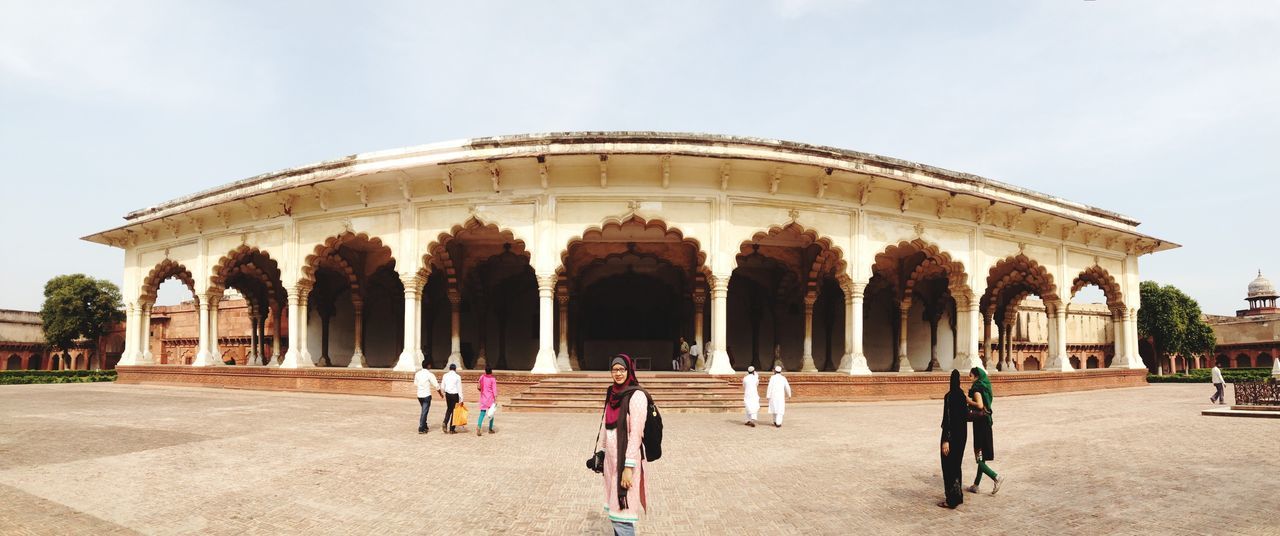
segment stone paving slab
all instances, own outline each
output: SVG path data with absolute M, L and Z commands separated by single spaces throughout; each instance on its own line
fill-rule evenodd
M 430 435 L 416 435 L 416 401 L 390 398 L 107 384 L 58 384 L 0 387 L 0 534 L 603 534 L 601 479 L 583 467 L 595 435 L 596 415 L 525 413 L 500 414 L 497 435 L 441 434 L 435 421 Z M 1221 419 L 1199 416 L 1209 393 L 1201 385 L 1168 384 L 1149 387 L 996 399 L 996 469 L 1011 479 L 998 496 L 970 495 L 958 512 L 935 507 L 942 495 L 937 450 L 939 401 L 791 405 L 784 428 L 747 428 L 732 414 L 665 414 L 664 458 L 650 466 L 651 512 L 641 519 L 644 534 L 805 534 L 1280 534 L 1280 507 L 1275 480 L 1280 471 L 1280 422 L 1263 419 Z M 444 416 L 439 403 L 432 410 L 433 422 Z

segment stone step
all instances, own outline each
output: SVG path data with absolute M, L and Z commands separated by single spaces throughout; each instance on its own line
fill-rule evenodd
M 503 410 L 519 412 L 553 412 L 576 413 L 601 413 L 602 407 L 598 402 L 588 405 L 561 405 L 543 402 L 513 402 L 503 405 Z M 660 410 L 664 413 L 726 413 L 739 411 L 740 407 L 711 404 L 677 404 L 667 405 L 660 405 Z
M 1256 406 L 1241 406 L 1251 408 L 1248 410 L 1238 410 L 1234 408 L 1229 409 L 1223 408 L 1208 409 L 1202 411 L 1202 415 L 1211 416 L 1244 417 L 1259 418 L 1280 419 L 1280 411 L 1264 410 L 1258 410 Z

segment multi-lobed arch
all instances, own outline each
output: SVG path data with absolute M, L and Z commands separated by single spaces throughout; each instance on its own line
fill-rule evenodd
M 895 299 L 900 302 L 909 303 L 915 286 L 920 278 L 931 277 L 941 274 L 946 278 L 948 290 L 958 305 L 970 303 L 973 299 L 973 294 L 967 282 L 967 276 L 963 263 L 952 259 L 951 255 L 936 245 L 917 238 L 892 244 L 874 256 L 872 272 L 880 275 L 892 286 L 896 293 Z M 902 273 L 900 264 L 902 260 L 918 253 L 925 255 L 918 264 L 912 267 L 910 272 Z
M 1070 293 L 1072 297 L 1086 285 L 1092 284 L 1100 288 L 1103 292 L 1109 309 L 1115 314 L 1123 314 L 1126 309 L 1122 292 L 1119 284 L 1107 270 L 1095 264 L 1085 269 L 1073 279 Z
M 560 255 L 561 263 L 555 272 L 563 277 L 569 275 L 569 267 L 572 263 L 570 257 L 572 249 L 576 245 L 590 242 L 602 238 L 607 232 L 622 232 L 624 228 L 639 225 L 643 231 L 655 230 L 662 233 L 663 237 L 669 241 L 684 244 L 692 247 L 694 252 L 694 266 L 690 267 L 695 274 L 701 274 L 705 276 L 711 276 L 710 268 L 706 264 L 706 254 L 697 239 L 684 236 L 683 232 L 679 229 L 668 225 L 665 221 L 656 218 L 651 220 L 646 219 L 636 214 L 631 214 L 625 217 L 606 219 L 601 225 L 588 227 L 583 233 L 568 240 Z
M 1046 310 L 1058 307 L 1062 304 L 1052 274 L 1041 264 L 1023 254 L 1018 254 L 1006 257 L 995 263 L 989 271 L 987 279 L 987 289 L 980 301 L 980 306 L 985 317 L 992 318 L 1003 316 L 1006 321 L 1021 301 L 1031 294 L 1039 296 L 1046 306 Z
M 370 245 L 372 251 L 386 251 L 392 262 L 394 257 L 391 253 L 391 248 L 384 244 L 380 238 L 363 232 L 345 231 L 339 234 L 329 237 L 322 243 L 314 247 L 312 253 L 305 258 L 302 270 L 303 275 L 299 282 L 300 286 L 310 287 L 316 283 L 316 272 L 328 262 L 334 263 L 331 267 L 338 271 L 353 285 L 357 285 L 359 279 L 364 276 L 363 270 L 369 267 L 362 267 L 362 271 L 357 272 L 339 253 L 342 246 L 362 241 Z M 336 261 L 341 258 L 341 262 Z
M 175 278 L 182 282 L 192 293 L 195 298 L 199 300 L 195 290 L 195 280 L 191 272 L 182 264 L 167 258 L 153 267 L 143 280 L 139 303 L 145 305 L 151 305 L 155 303 L 160 285 L 165 281 L 171 278 Z
M 510 244 L 510 248 L 505 250 L 517 255 L 531 259 L 531 252 L 528 251 L 524 240 L 517 239 L 512 231 L 492 223 L 486 223 L 473 216 L 461 224 L 453 226 L 448 232 L 440 233 L 435 241 L 430 243 L 422 258 L 422 268 L 419 274 L 425 282 L 430 272 L 440 271 L 445 278 L 450 293 L 459 292 L 461 280 L 464 276 L 461 272 L 463 267 L 460 263 L 463 259 L 455 259 L 450 249 L 455 240 L 464 240 L 470 235 L 482 232 L 492 232 L 501 237 L 505 244 Z
M 760 243 L 769 239 L 778 237 L 786 233 L 793 233 L 802 239 L 801 249 L 816 246 L 820 248 L 817 254 L 807 267 L 800 266 L 806 296 L 816 295 L 821 285 L 821 281 L 827 277 L 831 277 L 841 284 L 848 282 L 847 265 L 841 249 L 833 244 L 831 240 L 815 231 L 793 221 L 787 224 L 770 226 L 767 230 L 757 232 L 750 239 L 740 243 L 738 259 L 757 253 Z

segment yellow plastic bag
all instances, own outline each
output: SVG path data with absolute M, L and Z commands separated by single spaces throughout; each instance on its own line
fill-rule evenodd
M 464 426 L 468 424 L 469 420 L 469 415 L 465 404 L 460 402 L 455 407 L 452 416 L 452 426 Z

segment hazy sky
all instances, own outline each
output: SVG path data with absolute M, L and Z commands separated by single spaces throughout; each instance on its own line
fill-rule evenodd
M 128 211 L 251 175 L 355 153 L 466 137 L 567 130 L 661 130 L 708 132 L 785 139 L 873 152 L 981 175 L 1130 215 L 1142 221 L 1141 231 L 1185 245 L 1181 249 L 1142 258 L 1142 277 L 1182 287 L 1212 313 L 1228 314 L 1243 305 L 1244 290 L 1259 268 L 1280 282 L 1280 250 L 1273 207 L 1280 193 L 1280 3 L 1268 1 L 1109 0 L 885 2 L 821 0 L 658 2 L 373 2 L 341 5 L 322 2 L 39 2 L 0 0 L 0 221 L 7 237 L 0 269 L 0 308 L 38 309 L 46 279 L 78 271 L 120 282 L 122 251 L 81 241 L 78 237 L 118 225 Z

